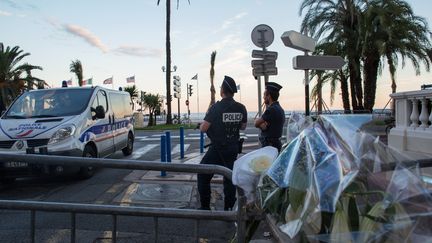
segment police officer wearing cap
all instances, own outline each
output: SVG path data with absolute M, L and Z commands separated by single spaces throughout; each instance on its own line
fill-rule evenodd
M 245 130 L 247 122 L 247 112 L 245 106 L 233 99 L 234 95 L 237 91 L 237 87 L 235 82 L 231 77 L 225 76 L 221 86 L 220 93 L 222 100 L 217 102 L 212 106 L 208 110 L 203 121 L 200 126 L 200 130 L 206 133 L 210 139 L 211 143 L 208 150 L 200 162 L 202 164 L 214 164 L 224 166 L 232 170 L 234 162 L 239 151 L 239 130 Z M 198 174 L 197 180 L 201 206 L 199 209 L 206 210 L 210 210 L 211 190 L 210 184 L 213 174 Z M 229 177 L 223 179 L 224 191 L 224 210 L 232 210 L 236 200 L 236 190 Z
M 272 146 L 278 149 L 279 153 L 282 146 L 280 139 L 282 135 L 283 128 L 285 121 L 285 113 L 283 109 L 280 105 L 278 101 L 279 95 L 279 90 L 283 87 L 277 83 L 271 82 L 267 82 L 265 87 L 264 98 L 264 102 L 267 108 L 261 117 L 255 120 L 255 127 L 260 128 L 261 132 L 259 139 L 262 147 L 267 146 Z

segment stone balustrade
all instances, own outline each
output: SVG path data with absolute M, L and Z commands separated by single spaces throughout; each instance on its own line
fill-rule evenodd
M 388 138 L 388 145 L 402 152 L 412 152 L 432 155 L 432 114 L 431 110 L 432 104 L 432 89 L 396 93 L 391 95 L 395 103 L 395 118 L 396 120 L 395 127 L 391 129 Z

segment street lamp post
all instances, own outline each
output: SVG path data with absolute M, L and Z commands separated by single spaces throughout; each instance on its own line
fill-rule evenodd
M 173 66 L 173 70 L 170 69 L 170 64 L 169 62 L 169 67 L 167 68 L 164 66 L 162 66 L 162 71 L 167 73 L 166 77 L 168 81 L 166 82 L 167 88 L 166 94 L 167 104 L 167 116 L 166 120 L 167 124 L 171 124 L 172 123 L 171 114 L 171 99 L 172 101 L 171 93 L 170 80 L 171 72 L 175 72 L 177 70 L 177 66 L 175 65 Z

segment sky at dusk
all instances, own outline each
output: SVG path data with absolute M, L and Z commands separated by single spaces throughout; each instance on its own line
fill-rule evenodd
M 161 0 L 161 4 L 157 7 L 157 0 L 78 0 L 70 1 L 40 0 L 0 0 L 0 41 L 6 46 L 19 46 L 23 51 L 32 54 L 23 61 L 43 67 L 43 71 L 32 72 L 33 76 L 46 80 L 51 86 L 60 87 L 62 80 L 72 79 L 76 86 L 76 79 L 69 69 L 70 61 L 78 59 L 83 63 L 84 79 L 93 78 L 93 85 L 102 85 L 103 80 L 113 77 L 115 85 L 104 85 L 109 88 L 113 87 L 126 86 L 126 77 L 135 76 L 137 88 L 149 93 L 165 95 L 165 75 L 160 68 L 165 65 L 165 0 Z M 286 31 L 292 30 L 299 31 L 302 18 L 299 14 L 300 0 L 220 0 L 216 1 L 200 0 L 180 0 L 178 8 L 176 2 L 172 0 L 171 30 L 172 64 L 179 67 L 173 75 L 179 75 L 182 80 L 182 113 L 187 112 L 184 103 L 186 96 L 186 82 L 193 85 L 193 95 L 190 99 L 191 112 L 197 112 L 197 93 L 199 93 L 199 112 L 205 112 L 210 100 L 210 57 L 212 50 L 217 52 L 215 66 L 215 85 L 218 89 L 225 74 L 233 77 L 240 86 L 240 91 L 235 98 L 245 104 L 249 111 L 256 111 L 258 107 L 257 97 L 258 95 L 257 82 L 252 75 L 251 60 L 251 51 L 258 48 L 251 42 L 251 31 L 257 24 L 268 24 L 274 31 L 275 40 L 268 50 L 279 52 L 276 63 L 279 75 L 270 77 L 270 81 L 278 82 L 282 87 L 280 101 L 285 110 L 304 110 L 304 87 L 303 82 L 304 72 L 292 69 L 292 58 L 303 53 L 283 46 L 280 36 Z M 432 76 L 422 65 L 421 76 L 416 76 L 409 60 L 403 70 L 400 63 L 397 73 L 398 91 L 418 90 L 422 84 L 432 83 Z M 376 108 L 381 108 L 387 103 L 391 89 L 387 66 L 384 66 L 382 74 L 378 79 Z M 429 0 L 408 0 L 416 14 L 423 17 L 431 24 L 432 18 L 432 5 Z M 338 88 L 332 109 L 338 109 L 342 107 Z M 323 94 L 326 103 L 330 106 L 329 89 L 325 87 Z M 174 98 L 173 112 L 177 112 L 177 102 Z M 190 80 L 197 73 L 199 80 Z

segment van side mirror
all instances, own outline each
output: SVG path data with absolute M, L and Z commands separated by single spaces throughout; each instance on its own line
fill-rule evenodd
M 105 118 L 105 112 L 104 107 L 99 105 L 95 108 L 92 107 L 91 110 L 93 112 L 95 112 L 95 116 L 92 116 L 93 119 L 101 119 Z

